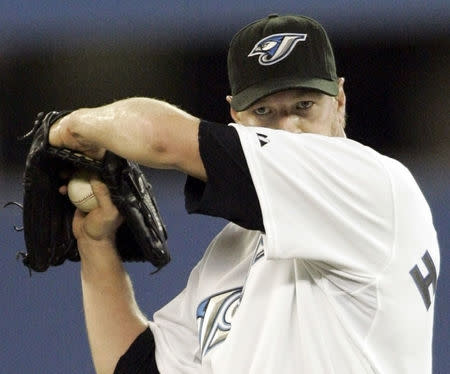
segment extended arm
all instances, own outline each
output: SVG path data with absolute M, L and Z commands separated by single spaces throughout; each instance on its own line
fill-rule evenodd
M 118 361 L 138 335 L 144 331 L 147 326 L 147 320 L 138 307 L 135 300 L 131 282 L 116 251 L 114 238 L 115 232 L 122 221 L 117 210 L 110 200 L 108 191 L 105 185 L 96 180 L 90 181 L 100 206 L 86 215 L 77 209 L 75 215 L 73 225 L 74 234 L 77 239 L 78 246 L 81 258 L 81 277 L 85 318 L 94 365 L 98 374 L 112 373 Z
M 198 143 L 198 133 L 199 119 L 165 102 L 147 98 L 131 98 L 112 103 L 101 107 L 77 110 L 59 120 L 51 129 L 49 138 L 52 145 L 74 149 L 96 158 L 101 158 L 107 149 L 123 157 L 154 168 L 179 170 L 202 180 L 206 180 L 206 173 L 200 157 Z

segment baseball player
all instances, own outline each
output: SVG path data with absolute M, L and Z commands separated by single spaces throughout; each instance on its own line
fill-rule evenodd
M 439 250 L 430 210 L 412 175 L 402 164 L 346 137 L 344 79 L 337 76 L 330 40 L 321 25 L 308 17 L 272 15 L 254 22 L 237 32 L 230 44 L 228 64 L 231 93 L 227 98 L 234 123 L 223 125 L 199 119 L 167 103 L 147 98 L 131 98 L 101 107 L 77 110 L 57 122 L 50 131 L 51 145 L 66 146 L 100 159 L 106 149 L 150 167 L 176 169 L 188 174 L 185 190 L 187 211 L 221 217 L 230 221 L 211 243 L 191 273 L 184 290 L 148 321 L 136 304 L 130 281 L 114 248 L 114 233 L 121 220 L 102 182 L 93 183 L 100 207 L 87 214 L 76 211 L 74 229 L 80 251 L 84 309 L 94 363 L 98 373 L 308 373 L 431 373 L 434 297 L 439 270 Z

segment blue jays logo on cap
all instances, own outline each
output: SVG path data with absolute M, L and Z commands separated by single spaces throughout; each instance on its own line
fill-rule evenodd
M 290 54 L 298 42 L 306 40 L 308 34 L 290 33 L 281 33 L 279 34 L 273 34 L 264 38 L 257 42 L 248 56 L 249 57 L 260 55 L 258 61 L 261 65 L 272 65 L 284 59 Z

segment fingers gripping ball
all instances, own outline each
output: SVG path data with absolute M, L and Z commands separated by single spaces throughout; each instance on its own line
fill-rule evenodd
M 70 200 L 77 208 L 86 213 L 98 207 L 98 201 L 93 191 L 90 182 L 91 177 L 92 179 L 92 174 L 85 170 L 80 169 L 80 170 L 74 173 L 71 179 L 68 184 L 68 195 Z

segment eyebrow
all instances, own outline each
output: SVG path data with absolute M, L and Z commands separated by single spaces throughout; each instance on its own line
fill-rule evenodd
M 302 89 L 300 90 L 296 90 L 296 93 L 292 96 L 290 98 L 295 100 L 299 100 L 301 101 L 304 97 L 305 96 L 311 95 L 315 97 L 316 98 L 320 97 L 324 94 L 317 90 L 309 89 Z M 261 99 L 252 105 L 251 105 L 249 109 L 268 104 L 271 101 L 270 96 Z

